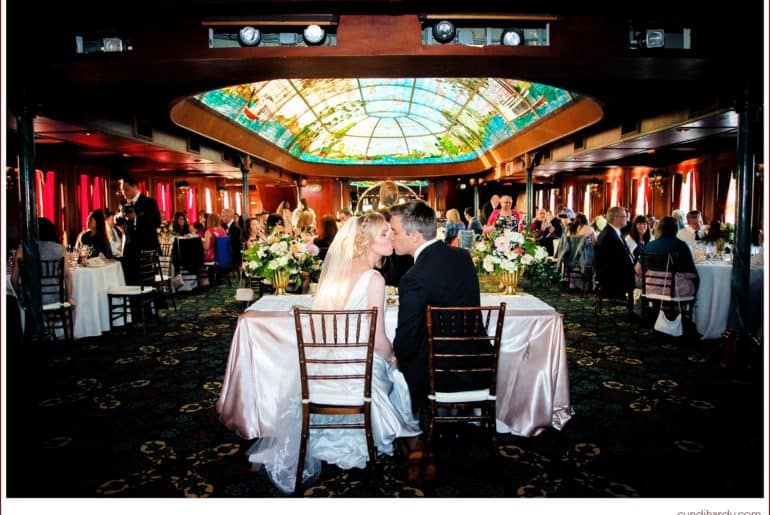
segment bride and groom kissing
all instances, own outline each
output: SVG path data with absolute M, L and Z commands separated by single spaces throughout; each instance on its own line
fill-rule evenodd
M 392 206 L 389 224 L 383 214 L 375 211 L 351 218 L 341 227 L 330 246 L 324 263 L 312 307 L 319 310 L 362 309 L 377 307 L 379 315 L 376 320 L 372 382 L 371 422 L 374 442 L 378 452 L 393 455 L 395 442 L 399 443 L 401 452 L 408 457 L 407 481 L 432 480 L 436 470 L 421 436 L 427 427 L 429 411 L 427 394 L 429 389 L 426 320 L 426 306 L 478 306 L 480 302 L 478 278 L 469 253 L 463 249 L 451 247 L 436 239 L 436 215 L 432 208 L 420 200 Z M 322 430 L 311 432 L 303 478 L 308 480 L 320 471 L 318 459 L 345 468 L 364 468 L 368 457 L 364 434 L 359 429 L 340 438 L 338 430 L 333 436 Z M 384 323 L 385 279 L 376 269 L 383 257 L 393 254 L 414 256 L 414 264 L 400 279 L 398 322 L 393 343 L 386 336 Z M 267 457 L 256 448 L 249 451 L 250 462 L 266 464 L 268 473 L 274 482 L 283 474 L 286 492 L 292 488 L 296 458 L 279 474 L 273 457 Z M 441 391 L 458 391 L 478 388 L 470 378 L 458 377 L 449 384 L 438 385 Z

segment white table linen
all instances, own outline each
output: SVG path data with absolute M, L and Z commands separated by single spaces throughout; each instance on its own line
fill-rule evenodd
M 497 430 L 523 436 L 535 436 L 550 426 L 560 430 L 572 416 L 569 395 L 569 383 L 562 317 L 553 308 L 531 295 L 504 296 L 482 294 L 481 305 L 495 305 L 504 300 L 507 304 L 498 369 L 497 404 Z M 217 409 L 223 424 L 245 439 L 275 435 L 276 422 L 292 400 L 298 398 L 300 385 L 295 328 L 291 311 L 294 306 L 311 307 L 311 295 L 288 295 L 284 296 L 265 296 L 250 306 L 239 319 L 232 343 Z M 394 338 L 399 308 L 385 306 L 385 329 L 389 338 Z
M 727 326 L 730 306 L 731 292 L 731 279 L 732 263 L 725 261 L 710 261 L 695 265 L 700 281 L 695 301 L 693 317 L 698 333 L 702 335 L 702 339 L 719 339 Z
M 74 339 L 99 335 L 110 329 L 107 291 L 112 287 L 126 285 L 121 263 L 117 261 L 109 261 L 106 265 L 98 267 L 73 267 L 71 271 L 73 288 L 72 297 L 75 304 L 74 315 Z M 113 323 L 117 325 L 123 325 L 122 319 Z

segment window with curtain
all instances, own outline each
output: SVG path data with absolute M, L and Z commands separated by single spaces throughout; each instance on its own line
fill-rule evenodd
M 247 218 L 246 214 L 240 212 L 244 209 L 242 209 L 242 194 L 239 192 L 235 192 L 234 197 L 235 195 L 235 203 L 234 210 L 242 215 L 244 215 L 244 218 Z
M 554 189 L 550 189 L 549 194 L 549 208 L 552 214 L 556 216 L 556 190 Z
M 104 209 L 106 206 L 107 190 L 107 182 L 102 176 L 93 176 L 86 174 L 80 174 L 78 180 L 76 192 L 78 200 L 79 216 L 81 223 L 80 230 L 86 230 L 88 217 L 91 212 L 98 209 Z
M 643 215 L 647 213 L 647 195 L 646 195 L 648 187 L 647 186 L 648 181 L 646 176 L 642 176 L 637 182 L 637 185 L 635 189 L 635 202 L 633 215 Z
M 735 219 L 737 200 L 737 185 L 736 178 L 731 175 L 730 178 L 724 214 L 724 220 L 726 223 L 735 224 Z
M 173 213 L 173 203 L 171 193 L 171 183 L 162 183 L 160 182 L 156 184 L 156 201 L 157 201 L 162 220 L 171 220 Z
M 585 187 L 583 203 L 584 204 L 583 208 L 583 212 L 586 217 L 590 222 L 591 218 L 591 184 L 586 184 Z
M 699 175 L 697 171 L 693 170 L 684 173 L 680 189 L 679 204 L 679 208 L 687 212 L 693 210 L 698 210 L 699 183 Z
M 198 217 L 196 199 L 196 187 L 190 186 L 187 190 L 185 198 L 185 210 L 187 215 L 188 223 L 192 224 L 196 221 Z
M 616 179 L 611 182 L 611 195 L 610 193 L 611 201 L 611 207 L 619 206 L 619 180 Z
M 224 209 L 227 209 L 231 207 L 230 202 L 230 192 L 226 190 L 223 193 L 223 203 Z
M 205 211 L 208 213 L 212 213 L 213 211 L 212 207 L 213 203 L 212 202 L 212 198 L 211 189 L 207 187 L 205 189 L 204 195 L 204 199 Z
M 573 206 L 574 204 L 573 193 L 574 189 L 572 185 L 568 187 L 567 200 L 567 207 L 574 210 Z

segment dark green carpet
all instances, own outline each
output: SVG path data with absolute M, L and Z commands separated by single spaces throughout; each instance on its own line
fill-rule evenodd
M 306 496 L 552 497 L 763 497 L 763 410 L 761 353 L 744 357 L 756 365 L 731 374 L 719 367 L 720 342 L 678 345 L 647 332 L 637 344 L 628 323 L 606 316 L 597 321 L 593 314 L 593 298 L 561 293 L 555 289 L 535 292 L 565 315 L 572 403 L 576 414 L 561 432 L 550 429 L 535 438 L 500 436 L 498 460 L 492 460 L 481 436 L 472 428 L 457 435 L 444 433 L 438 444 L 438 480 L 417 490 L 403 483 L 405 464 L 399 456 L 382 458 L 380 475 L 373 485 L 361 471 L 345 471 L 326 466 L 319 482 L 306 492 Z M 243 305 L 233 300 L 233 290 L 221 286 L 220 291 L 177 299 L 179 311 L 163 311 L 164 325 L 159 329 L 152 325 L 145 338 L 139 330 L 76 341 L 73 345 L 27 345 L 7 340 L 7 497 L 247 497 L 282 496 L 261 473 L 250 472 L 244 453 L 253 442 L 240 439 L 219 423 L 215 409 L 236 319 Z

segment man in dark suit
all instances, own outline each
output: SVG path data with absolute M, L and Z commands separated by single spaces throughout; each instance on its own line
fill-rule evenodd
M 136 178 L 128 176 L 122 180 L 122 192 L 126 200 L 124 207 L 125 225 L 125 235 L 126 239 L 123 253 L 122 264 L 127 285 L 139 285 L 139 258 L 141 250 L 160 250 L 157 230 L 161 222 L 158 206 L 155 200 L 140 193 Z
M 624 208 L 615 206 L 609 209 L 607 213 L 607 224 L 598 237 L 595 250 L 595 266 L 600 285 L 600 293 L 604 298 L 626 299 L 630 314 L 633 309 L 633 291 L 635 284 L 635 278 L 634 259 L 621 235 L 621 229 L 626 226 L 627 213 Z
M 434 210 L 422 201 L 412 201 L 391 207 L 391 224 L 394 249 L 396 254 L 414 256 L 414 265 L 402 276 L 399 286 L 399 303 L 398 324 L 393 345 L 399 368 L 404 373 L 410 392 L 413 410 L 420 415 L 421 424 L 425 424 L 427 412 L 428 376 L 428 358 L 426 320 L 426 306 L 480 306 L 480 294 L 477 274 L 468 251 L 463 249 L 451 247 L 436 239 L 436 219 Z M 479 374 L 471 374 L 476 377 L 454 377 L 450 383 L 438 385 L 440 391 L 456 391 L 479 388 L 473 383 L 485 379 Z
M 222 221 L 222 226 L 227 232 L 230 242 L 233 267 L 237 270 L 241 264 L 241 251 L 242 247 L 241 238 L 241 229 L 238 224 L 234 222 L 235 216 L 234 211 L 229 208 L 223 210 L 221 215 Z

